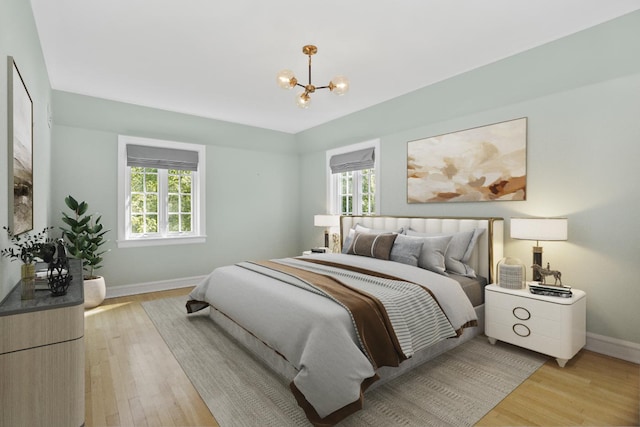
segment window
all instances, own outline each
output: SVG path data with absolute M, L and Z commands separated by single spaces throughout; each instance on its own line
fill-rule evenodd
M 118 246 L 123 247 L 204 242 L 205 234 L 204 217 L 205 148 L 201 145 L 181 143 L 125 136 L 119 136 L 118 228 Z
M 329 173 L 329 199 L 330 213 L 342 215 L 375 215 L 379 210 L 376 179 L 378 164 L 375 159 L 375 155 L 380 143 L 378 140 L 327 151 L 327 162 Z

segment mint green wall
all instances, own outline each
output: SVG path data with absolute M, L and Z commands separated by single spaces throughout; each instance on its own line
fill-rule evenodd
M 34 230 L 39 231 L 48 224 L 50 193 L 49 185 L 51 133 L 47 123 L 47 105 L 50 101 L 51 89 L 29 1 L 21 0 L 1 0 L 0 6 L 0 171 L 0 226 L 8 225 L 8 168 L 12 166 L 12 161 L 8 159 L 7 104 L 7 57 L 12 56 L 16 63 L 33 101 L 34 131 L 33 143 L 34 189 Z M 0 300 L 2 300 L 19 279 L 19 264 L 0 257 Z M 0 248 L 6 248 L 8 244 L 5 231 L 0 229 Z
M 88 201 L 93 211 L 100 211 L 115 240 L 116 157 L 117 135 L 122 134 L 207 144 L 207 244 L 148 248 L 117 249 L 112 240 L 103 271 L 110 287 L 206 274 L 216 266 L 243 259 L 289 256 L 318 243 L 323 233 L 313 226 L 313 215 L 326 210 L 325 150 L 377 138 L 381 140 L 380 198 L 382 214 L 411 215 L 510 216 L 525 215 L 569 217 L 569 241 L 544 243 L 544 259 L 562 271 L 565 281 L 588 292 L 588 332 L 640 343 L 639 239 L 640 222 L 631 218 L 640 206 L 636 167 L 640 154 L 640 11 L 594 28 L 433 85 L 296 135 L 287 134 L 61 92 L 52 95 L 29 3 L 21 0 L 4 0 L 0 5 L 0 82 L 6 82 L 6 55 L 14 55 L 34 100 L 35 229 L 60 224 L 59 216 L 66 193 Z M 512 202 L 407 205 L 406 200 L 406 141 L 523 116 L 529 117 L 528 146 L 528 201 Z M 0 297 L 4 296 L 18 277 L 18 267 L 0 259 Z M 506 239 L 506 254 L 528 261 L 531 257 L 531 243 Z M 7 164 L 6 103 L 0 101 L 0 162 Z M 7 222 L 7 174 L 0 174 L 0 225 Z M 47 125 L 47 105 L 52 101 L 54 116 L 53 136 Z M 6 99 L 6 84 L 0 84 L 0 99 Z M 6 237 L 1 235 L 0 247 L 6 247 Z
M 303 193 L 301 203 L 301 230 L 307 246 L 316 240 L 314 229 L 304 226 L 314 214 L 325 210 L 326 186 L 316 178 L 325 174 L 325 149 L 381 137 L 381 170 L 379 179 L 382 214 L 420 216 L 497 216 L 506 218 L 507 235 L 511 216 L 567 216 L 569 220 L 569 240 L 565 242 L 541 242 L 544 249 L 543 261 L 562 271 L 565 282 L 588 293 L 587 330 L 591 332 L 640 344 L 640 267 L 640 222 L 635 218 L 640 206 L 637 169 L 640 154 L 640 11 L 569 37 L 461 75 L 297 135 L 302 164 L 307 172 L 301 176 L 301 187 L 312 189 Z M 406 204 L 406 145 L 408 141 L 511 119 L 528 116 L 527 201 L 512 202 Z M 505 253 L 530 263 L 532 242 L 507 239 Z
M 246 259 L 261 259 L 296 255 L 299 251 L 298 235 L 292 227 L 299 218 L 298 158 L 293 135 L 84 96 L 54 90 L 53 99 L 55 111 L 52 162 L 52 210 L 55 214 L 53 225 L 62 226 L 59 213 L 65 209 L 64 197 L 69 194 L 90 204 L 90 211 L 102 213 L 104 226 L 111 229 L 109 247 L 101 274 L 105 276 L 108 287 L 168 280 L 207 274 L 215 267 Z M 117 142 L 119 134 L 147 137 L 206 145 L 206 226 L 208 238 L 205 244 L 198 244 L 133 248 L 116 248 Z

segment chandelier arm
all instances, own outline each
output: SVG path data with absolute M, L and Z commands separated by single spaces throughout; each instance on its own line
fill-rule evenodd
M 325 85 L 327 86 L 321 86 L 315 88 L 317 89 L 323 89 L 332 87 L 329 85 Z

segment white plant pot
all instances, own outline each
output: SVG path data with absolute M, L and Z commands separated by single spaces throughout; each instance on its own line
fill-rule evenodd
M 84 279 L 84 308 L 87 309 L 95 307 L 99 305 L 104 301 L 106 293 L 106 287 L 104 277 L 99 276 L 95 279 Z

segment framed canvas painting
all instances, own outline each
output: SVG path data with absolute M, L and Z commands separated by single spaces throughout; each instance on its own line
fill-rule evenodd
M 15 62 L 12 57 L 8 57 L 8 129 L 9 165 L 8 170 L 9 192 L 9 227 L 15 236 L 33 229 L 33 104 L 27 88 Z
M 407 203 L 460 202 L 502 201 L 507 200 L 526 200 L 526 164 L 527 118 L 517 119 L 408 142 L 407 147 Z

